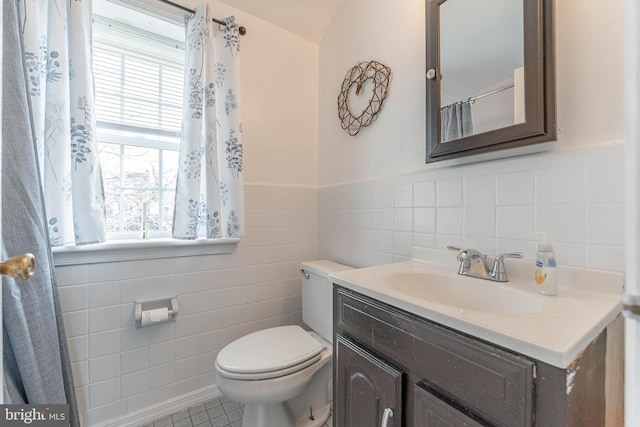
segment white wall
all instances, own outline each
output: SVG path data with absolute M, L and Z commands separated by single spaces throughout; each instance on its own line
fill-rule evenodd
M 383 0 L 350 0 L 339 10 L 320 47 L 319 166 L 319 256 L 360 266 L 407 259 L 414 245 L 442 249 L 448 244 L 473 247 L 489 254 L 507 251 L 523 251 L 528 259 L 535 257 L 534 230 L 548 230 L 561 264 L 623 271 L 624 246 L 623 209 L 623 142 L 624 138 L 622 0 L 556 0 L 556 25 L 557 97 L 559 137 L 550 152 L 465 165 L 425 164 L 424 0 L 409 0 L 391 3 Z M 388 99 L 377 121 L 353 138 L 340 129 L 334 100 L 346 71 L 359 61 L 378 59 L 394 70 Z
M 214 16 L 221 17 L 235 15 L 237 22 L 247 28 L 247 35 L 241 38 L 242 83 L 242 113 L 243 117 L 245 182 L 250 183 L 317 187 L 317 153 L 318 123 L 317 116 L 318 76 L 318 45 L 258 18 L 218 2 L 212 2 Z M 197 0 L 190 0 L 191 8 L 197 4 Z
M 319 182 L 320 186 L 402 173 L 424 167 L 425 149 L 425 53 L 424 0 L 405 0 L 398 2 L 379 0 L 349 0 L 342 5 L 330 25 L 320 46 L 319 121 L 318 145 L 319 167 Z M 377 60 L 392 68 L 392 76 L 388 97 L 376 122 L 353 138 L 342 130 L 337 115 L 337 96 L 346 72 L 359 61 Z
M 320 45 L 319 168 L 319 185 L 324 186 L 396 175 L 438 167 L 425 165 L 425 36 L 425 0 L 394 2 L 383 0 L 349 0 L 339 10 Z M 622 0 L 557 0 L 556 5 L 556 44 L 559 141 L 555 150 L 573 149 L 622 141 L 624 135 L 623 112 Z M 393 75 L 388 98 L 376 122 L 353 138 L 340 129 L 335 103 L 340 85 L 347 71 L 358 61 L 377 59 L 392 68 Z

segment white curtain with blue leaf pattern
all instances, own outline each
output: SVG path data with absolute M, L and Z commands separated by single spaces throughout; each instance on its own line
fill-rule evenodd
M 38 160 L 44 193 L 50 241 L 52 246 L 95 243 L 105 241 L 104 198 L 101 173 L 99 165 L 94 110 L 94 89 L 92 65 L 91 38 L 92 0 L 25 0 L 20 2 L 24 53 L 28 84 L 33 116 L 33 123 L 38 153 Z
M 208 5 L 201 4 L 195 10 L 195 15 L 186 15 L 186 62 L 183 124 L 173 226 L 173 237 L 183 239 L 238 237 L 244 233 L 244 219 L 242 145 L 242 129 L 240 113 L 240 87 L 239 28 L 233 16 L 224 20 L 226 26 L 214 24 Z

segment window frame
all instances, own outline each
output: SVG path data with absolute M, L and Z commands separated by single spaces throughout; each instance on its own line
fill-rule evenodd
M 234 238 L 184 240 L 169 238 L 155 238 L 140 240 L 117 240 L 101 243 L 88 245 L 53 247 L 52 251 L 55 266 L 87 264 L 111 262 L 147 260 L 151 259 L 185 257 L 207 255 L 229 254 L 233 252 L 240 239 Z
M 116 198 L 118 207 L 117 218 L 110 217 L 110 224 L 117 227 L 117 231 L 109 231 L 106 236 L 107 241 L 140 239 L 144 230 L 126 231 L 123 227 L 130 223 L 131 217 L 142 216 L 131 212 L 127 213 L 125 201 L 134 202 L 136 192 L 140 192 L 140 198 L 145 199 L 144 193 L 155 200 L 152 204 L 157 204 L 157 211 L 149 212 L 149 216 L 157 217 L 160 230 L 148 230 L 143 237 L 147 239 L 171 237 L 169 216 L 164 209 L 172 206 L 173 202 L 165 197 L 175 193 L 175 183 L 169 187 L 165 185 L 163 173 L 164 164 L 163 159 L 165 151 L 179 152 L 179 130 L 172 130 L 182 119 L 175 115 L 176 96 L 182 97 L 184 78 L 178 79 L 178 74 L 183 76 L 184 64 L 184 41 L 157 34 L 140 27 L 98 14 L 94 14 L 94 48 L 106 62 L 95 63 L 96 68 L 107 72 L 113 68 L 114 75 L 105 74 L 106 80 L 104 84 L 97 84 L 106 100 L 114 97 L 116 104 L 112 106 L 103 105 L 105 116 L 97 117 L 96 125 L 98 142 L 101 149 L 107 144 L 113 144 L 113 151 L 119 160 L 119 180 L 105 189 Z M 123 175 L 126 158 L 124 151 L 127 147 L 148 149 L 157 155 L 152 167 L 157 170 L 157 181 L 151 185 L 123 182 Z M 123 74 L 127 68 L 141 66 L 135 64 L 147 64 L 158 73 L 158 87 L 152 88 L 154 97 L 146 97 L 147 90 L 130 75 Z M 149 106 L 151 115 L 142 119 L 148 123 L 130 123 L 126 103 L 137 101 Z M 166 92 L 162 87 L 167 76 L 174 76 Z M 131 39 L 140 39 L 140 49 L 131 48 Z M 174 108 L 174 115 L 164 117 L 164 107 Z M 162 18 L 149 15 L 149 19 L 157 21 Z M 172 21 L 170 25 L 177 27 L 182 26 Z M 129 200 L 126 194 L 133 195 L 134 199 Z M 142 212 L 143 200 L 138 200 Z M 94 60 L 99 56 L 95 53 Z

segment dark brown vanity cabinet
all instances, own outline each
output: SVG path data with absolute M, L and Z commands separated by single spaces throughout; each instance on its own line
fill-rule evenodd
M 386 426 L 457 426 L 507 426 L 511 427 L 604 426 L 604 357 L 606 334 L 602 333 L 568 369 L 560 369 L 506 350 L 442 326 L 337 285 L 334 290 L 334 355 L 334 427 L 383 427 L 384 410 L 390 408 L 394 417 L 388 417 Z

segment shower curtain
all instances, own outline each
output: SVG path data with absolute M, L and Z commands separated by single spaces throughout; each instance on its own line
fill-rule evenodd
M 4 403 L 51 404 L 69 404 L 71 426 L 79 426 L 72 374 L 62 316 L 60 309 L 48 236 L 42 190 L 26 82 L 26 71 L 24 66 L 16 0 L 3 0 L 3 39 L 2 148 L 2 219 L 3 259 L 25 252 L 33 252 L 37 261 L 37 271 L 28 282 L 2 277 L 3 315 Z
M 441 141 L 443 142 L 456 139 L 463 137 L 468 136 L 473 134 L 473 127 L 471 107 L 471 102 L 467 101 L 461 101 L 441 108 Z
M 244 234 L 243 166 L 242 128 L 240 110 L 239 28 L 233 17 L 225 18 L 225 27 L 213 23 L 208 5 L 202 4 L 195 8 L 195 14 L 186 16 L 186 60 L 183 123 L 172 236 L 181 239 L 236 237 Z

